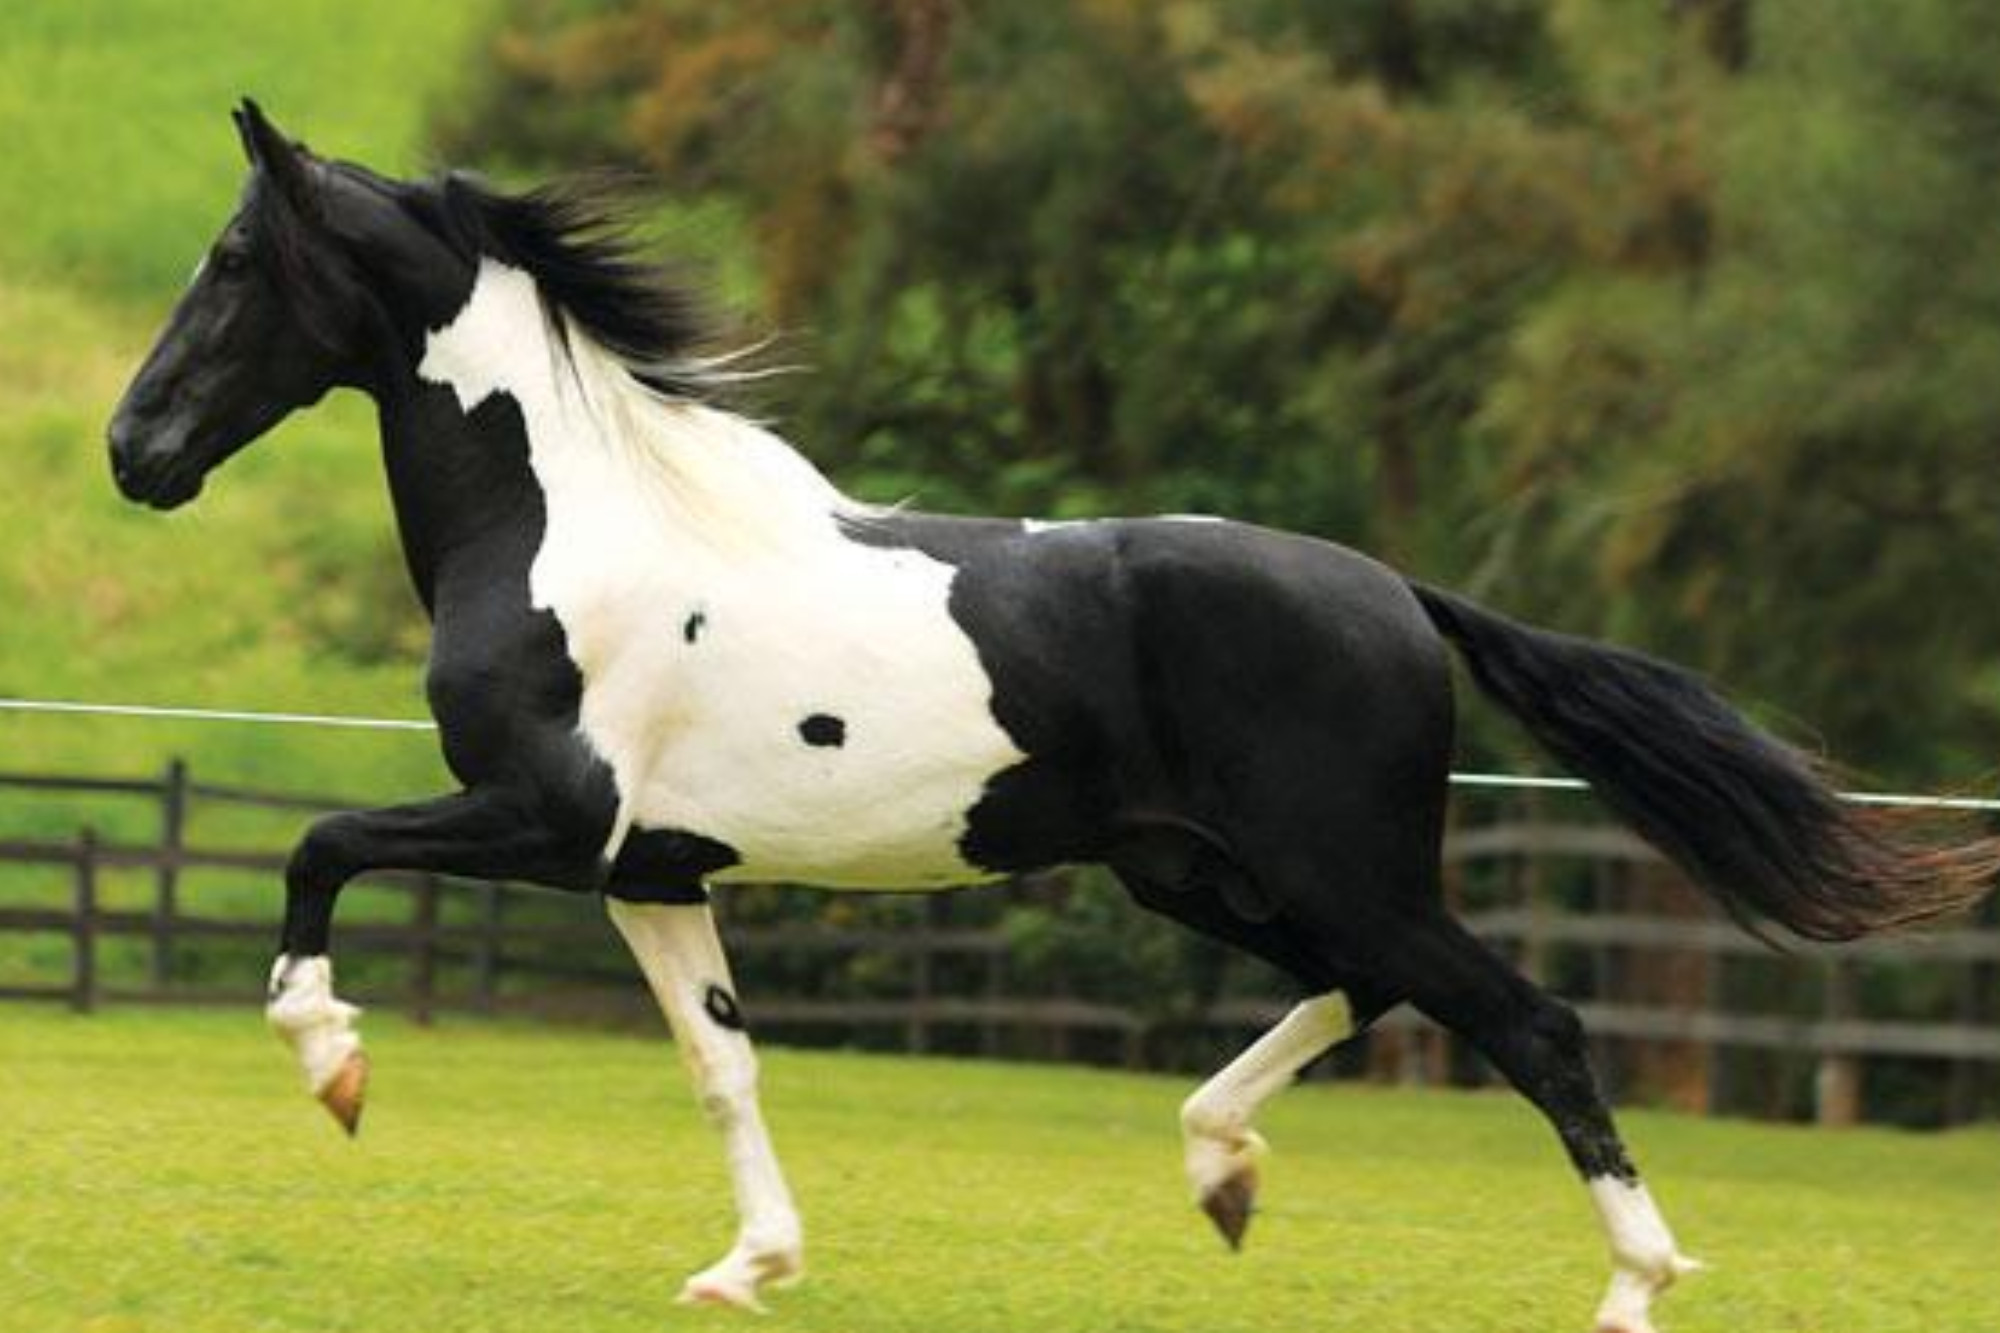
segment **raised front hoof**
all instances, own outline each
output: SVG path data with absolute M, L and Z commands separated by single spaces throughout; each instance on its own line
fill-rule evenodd
M 1254 1167 L 1245 1167 L 1202 1193 L 1199 1204 L 1233 1252 L 1240 1251 L 1254 1211 L 1258 1187 L 1258 1176 Z
M 363 1053 L 356 1051 L 348 1056 L 316 1096 L 350 1138 L 357 1135 L 363 1109 L 369 1070 L 368 1061 Z

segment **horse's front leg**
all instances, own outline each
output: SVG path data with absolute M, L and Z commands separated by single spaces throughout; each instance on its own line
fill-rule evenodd
M 359 873 L 383 869 L 442 872 L 475 877 L 523 876 L 590 888 L 599 871 L 596 848 L 525 813 L 518 799 L 502 791 L 475 790 L 408 805 L 334 815 L 315 824 L 298 845 L 286 869 L 287 900 L 280 955 L 272 968 L 266 1013 L 270 1026 L 298 1057 L 309 1088 L 351 1135 L 358 1129 L 368 1071 L 355 1021 L 361 1011 L 334 996 L 329 944 L 332 912 L 340 889 Z
M 740 1219 L 736 1244 L 723 1259 L 687 1280 L 680 1298 L 685 1302 L 715 1302 L 760 1309 L 759 1287 L 781 1285 L 802 1275 L 802 1228 L 757 1104 L 757 1061 L 744 1027 L 726 960 L 707 905 L 652 905 L 607 899 L 611 918 L 630 946 L 662 1008 L 691 1075 L 702 1106 L 723 1137 Z

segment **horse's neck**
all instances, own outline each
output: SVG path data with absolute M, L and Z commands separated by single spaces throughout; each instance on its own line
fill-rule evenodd
M 465 307 L 449 324 L 433 333 L 400 402 L 383 406 L 385 452 L 406 552 L 420 592 L 430 605 L 443 563 L 456 553 L 490 563 L 494 549 L 520 551 L 524 535 L 537 547 L 558 529 L 639 528 L 656 532 L 693 557 L 727 559 L 809 548 L 851 504 L 787 444 L 748 421 L 700 404 L 663 401 L 636 381 L 621 363 L 575 331 L 559 340 L 527 275 L 490 263 L 483 266 Z M 539 512 L 549 534 L 520 532 Z

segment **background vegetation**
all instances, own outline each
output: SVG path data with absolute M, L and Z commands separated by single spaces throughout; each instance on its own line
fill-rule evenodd
M 337 400 L 232 463 L 196 509 L 167 518 L 123 506 L 105 476 L 101 426 L 183 278 L 229 211 L 242 168 L 224 110 L 246 92 L 321 150 L 412 173 L 445 159 L 520 178 L 609 161 L 652 173 L 662 245 L 702 259 L 741 313 L 741 336 L 781 335 L 778 358 L 806 365 L 756 404 L 855 492 L 947 509 L 1057 514 L 1200 509 L 1313 531 L 1366 548 L 1534 620 L 1659 651 L 1705 669 L 1798 735 L 1895 784 L 1976 787 L 2000 749 L 2000 621 L 1995 606 L 2000 362 L 2000 96 L 1991 80 L 2000 32 L 1975 0 L 1824 6 L 1801 0 L 1097 0 L 1025 5 L 993 0 L 488 0 L 484 2 L 25 0 L 0 19 L 0 459 L 0 693 L 417 715 L 424 641 L 383 502 L 366 404 Z M 0 767 L 150 773 L 184 753 L 204 778 L 395 799 L 446 783 L 426 738 L 0 717 Z M 1096 890 L 1012 906 L 1023 982 L 1059 977 L 1085 995 L 1177 1011 L 1218 984 L 1214 955 Z M 73 802 L 8 800 L 3 831 L 151 832 Z M 1469 762 L 1541 766 L 1490 710 L 1467 709 Z M 760 903 L 772 913 L 907 911 L 817 900 Z M 290 825 L 194 830 L 214 842 L 285 836 Z M 245 911 L 275 895 L 229 885 Z
M 1837 754 L 1905 782 L 1964 782 L 1994 767 L 2000 629 L 1993 605 L 2000 291 L 2000 94 L 1991 80 L 2000 34 L 1978 0 L 1827 6 L 1807 0 L 1178 0 L 1019 5 L 997 0 L 769 0 L 721 7 L 688 0 L 511 1 L 474 94 L 438 116 L 454 156 L 547 166 L 608 158 L 643 164 L 676 200 L 727 200 L 742 216 L 762 313 L 818 372 L 783 390 L 784 418 L 810 450 L 864 494 L 999 511 L 1210 510 L 1325 533 L 1536 619 L 1636 643 L 1706 667 L 1742 694 L 1811 721 Z

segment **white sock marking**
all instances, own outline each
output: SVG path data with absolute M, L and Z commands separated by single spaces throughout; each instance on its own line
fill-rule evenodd
M 295 958 L 283 954 L 273 963 L 266 1013 L 267 1023 L 293 1050 L 300 1062 L 310 1092 L 318 1096 L 362 1044 L 354 1026 L 361 1010 L 333 996 L 331 960 L 324 955 Z
M 1187 1173 L 1198 1199 L 1251 1165 L 1264 1149 L 1263 1140 L 1249 1127 L 1256 1110 L 1290 1083 L 1302 1067 L 1354 1031 L 1350 1006 L 1338 991 L 1299 1003 L 1281 1021 L 1187 1099 L 1181 1110 Z
M 1680 1254 L 1668 1228 L 1645 1185 L 1606 1177 L 1590 1180 L 1587 1185 L 1600 1217 L 1612 1255 L 1613 1275 L 1597 1316 L 1598 1327 L 1611 1333 L 1653 1333 L 1649 1309 L 1654 1298 L 1698 1265 Z

